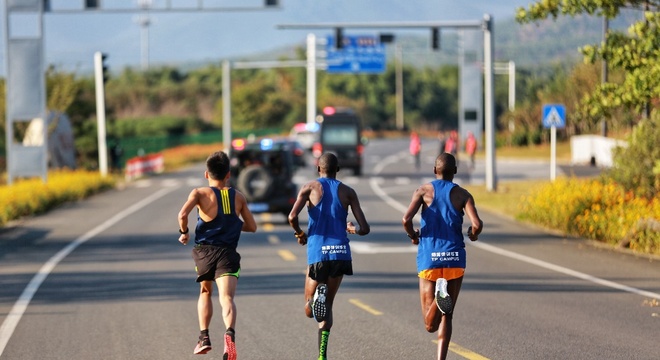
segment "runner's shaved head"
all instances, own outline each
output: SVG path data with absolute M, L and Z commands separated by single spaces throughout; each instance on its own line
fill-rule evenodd
M 435 165 L 435 170 L 436 174 L 442 175 L 444 179 L 449 179 L 453 178 L 453 176 L 457 171 L 456 160 L 454 156 L 448 153 L 442 153 L 436 158 Z
M 339 169 L 338 160 L 335 154 L 329 153 L 324 153 L 319 159 L 318 166 L 321 172 L 324 172 L 329 174 L 336 173 Z

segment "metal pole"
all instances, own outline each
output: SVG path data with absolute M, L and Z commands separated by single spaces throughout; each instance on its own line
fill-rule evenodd
M 395 46 L 395 54 L 396 88 L 396 126 L 398 130 L 404 130 L 404 110 L 403 87 L 403 69 L 402 49 L 401 45 L 397 43 Z
M 604 57 L 602 60 L 602 69 L 601 80 L 602 84 L 606 84 L 608 77 L 608 68 L 607 61 Z M 609 21 L 607 17 L 603 14 L 603 24 L 602 35 L 603 47 L 607 40 L 607 34 L 609 26 Z M 607 123 L 605 117 L 601 121 L 601 134 L 604 138 L 607 136 Z
M 509 111 L 513 111 L 515 109 L 516 91 L 516 75 L 515 73 L 516 69 L 514 61 L 509 61 L 508 65 L 509 67 L 508 71 L 509 75 Z
M 555 125 L 551 125 L 551 164 L 550 175 L 551 181 L 555 182 L 556 176 L 556 135 L 557 131 Z
M 103 61 L 101 52 L 94 52 L 94 59 L 95 79 L 96 97 L 97 123 L 98 150 L 99 168 L 101 176 L 107 176 L 108 170 L 107 148 L 106 137 L 106 123 L 105 98 L 103 72 Z
M 222 129 L 223 139 L 223 144 L 226 154 L 230 155 L 232 137 L 231 132 L 231 81 L 230 77 L 231 69 L 231 63 L 226 59 L 222 64 L 222 87 L 223 109 L 223 125 Z
M 307 35 L 307 124 L 312 124 L 315 122 L 316 114 L 316 38 L 315 34 L 311 33 Z
M 484 17 L 484 62 L 485 106 L 484 112 L 485 114 L 485 131 L 486 175 L 486 184 L 487 190 L 492 192 L 496 190 L 495 166 L 495 129 L 494 116 L 495 112 L 494 105 L 494 87 L 493 64 L 493 57 L 494 51 L 493 47 L 494 39 L 493 29 L 494 23 L 492 18 L 488 13 Z
M 147 70 L 149 66 L 149 33 L 150 19 L 148 15 L 140 15 L 139 21 L 141 28 L 141 66 L 142 70 Z
M 5 144 L 6 152 L 6 158 L 7 180 L 8 185 L 12 185 L 14 176 L 12 155 L 13 139 L 13 121 L 10 110 L 10 106 L 8 100 L 11 89 L 6 88 L 9 82 L 7 75 L 11 72 L 9 61 L 9 40 L 10 36 L 9 31 L 9 5 L 6 0 L 4 3 L 4 42 L 5 46 L 4 49 L 5 53 L 4 60 L 4 64 L 6 77 L 5 88 L 5 130 L 6 140 Z

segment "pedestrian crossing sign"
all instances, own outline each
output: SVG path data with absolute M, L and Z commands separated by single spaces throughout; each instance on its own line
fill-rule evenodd
M 565 106 L 561 104 L 546 104 L 543 108 L 543 116 L 542 120 L 544 128 L 549 128 L 553 127 L 558 128 L 564 128 L 566 116 Z

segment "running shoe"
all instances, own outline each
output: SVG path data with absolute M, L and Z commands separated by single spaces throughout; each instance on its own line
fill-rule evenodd
M 447 279 L 441 278 L 436 281 L 435 296 L 435 300 L 436 304 L 440 310 L 444 314 L 448 314 L 452 312 L 453 308 L 453 302 L 447 290 Z
M 200 338 L 194 350 L 194 354 L 198 355 L 202 355 L 208 353 L 212 348 L 210 340 L 208 336 L 205 337 L 201 338 Z
M 321 322 L 325 321 L 327 313 L 326 299 L 327 289 L 327 284 L 319 284 L 316 289 L 313 300 L 312 306 L 312 310 L 314 317 L 317 322 Z
M 229 334 L 226 333 L 224 336 L 225 346 L 223 357 L 223 360 L 236 360 L 237 358 L 237 354 L 235 344 L 233 337 Z

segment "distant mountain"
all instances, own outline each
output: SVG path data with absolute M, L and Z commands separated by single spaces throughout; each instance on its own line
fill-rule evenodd
M 533 24 L 520 24 L 512 18 L 496 21 L 494 30 L 495 36 L 495 61 L 514 61 L 519 68 L 535 69 L 558 63 L 569 64 L 581 61 L 582 56 L 578 48 L 590 44 L 600 44 L 602 40 L 602 19 L 597 17 L 579 16 L 574 18 L 568 17 L 561 17 L 556 20 L 549 19 Z M 395 40 L 403 45 L 405 63 L 420 67 L 456 63 L 458 56 L 458 36 L 456 32 L 447 31 L 442 33 L 442 49 L 438 51 L 431 51 L 429 37 L 414 35 L 401 36 Z M 270 60 L 284 58 L 295 59 L 298 50 L 306 44 L 295 44 L 234 59 L 232 60 Z M 640 19 L 642 13 L 635 11 L 628 11 L 610 23 L 610 30 L 625 31 L 632 23 Z M 393 49 L 388 45 L 388 59 L 393 59 Z

